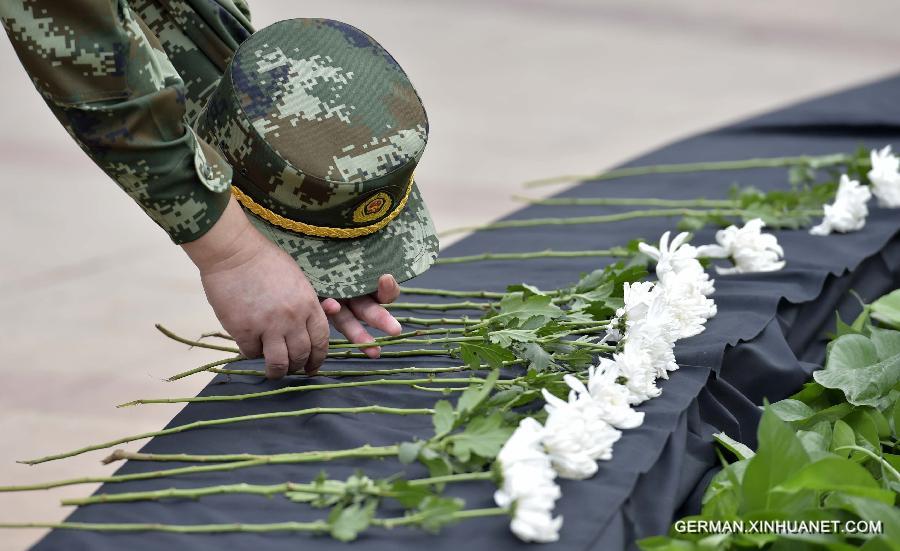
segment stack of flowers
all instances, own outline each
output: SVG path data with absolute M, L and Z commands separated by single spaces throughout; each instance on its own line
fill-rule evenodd
M 597 472 L 597 461 L 612 459 L 614 445 L 622 435 L 619 429 L 631 429 L 642 425 L 644 415 L 631 407 L 662 394 L 655 382 L 677 368 L 674 352 L 675 342 L 703 332 L 707 320 L 716 314 L 715 302 L 708 296 L 714 292 L 714 284 L 697 258 L 698 249 L 686 243 L 690 235 L 683 232 L 670 241 L 670 232 L 665 232 L 656 248 L 642 243 L 641 251 L 656 261 L 657 282 L 624 283 L 623 307 L 617 310 L 606 337 L 610 341 L 619 341 L 618 351 L 610 358 L 601 358 L 598 365 L 589 369 L 587 385 L 570 374 L 563 377 L 570 390 L 566 401 L 543 389 L 547 419 L 543 426 L 533 417 L 525 418 L 497 456 L 503 478 L 503 488 L 494 497 L 499 506 L 515 505 L 511 530 L 525 541 L 556 541 L 562 518 L 552 518 L 551 510 L 535 508 L 535 503 L 552 504 L 559 492 L 549 490 L 551 467 L 559 477 L 578 480 L 589 478 Z M 529 476 L 523 476 L 523 465 L 540 465 Z

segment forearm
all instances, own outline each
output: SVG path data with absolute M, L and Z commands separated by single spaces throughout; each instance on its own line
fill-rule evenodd
M 217 222 L 203 235 L 197 239 L 180 245 L 203 275 L 229 269 L 250 262 L 259 252 L 262 247 L 273 247 L 252 225 L 236 200 L 231 197 Z

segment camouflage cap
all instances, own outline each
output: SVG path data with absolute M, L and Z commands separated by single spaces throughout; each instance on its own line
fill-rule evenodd
M 381 274 L 392 274 L 400 282 L 427 270 L 437 255 L 438 243 L 429 214 L 414 183 L 413 172 L 427 142 L 428 122 L 424 108 L 411 82 L 392 56 L 370 36 L 345 23 L 322 19 L 284 20 L 258 31 L 241 44 L 196 122 L 197 134 L 218 147 L 234 169 L 232 190 L 258 229 L 295 259 L 321 296 L 343 298 L 372 293 Z

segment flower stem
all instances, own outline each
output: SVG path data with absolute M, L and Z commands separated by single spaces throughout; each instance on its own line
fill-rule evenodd
M 346 339 L 333 339 L 329 341 L 329 347 L 334 348 L 348 348 L 357 347 L 364 348 L 370 346 L 379 346 L 383 343 L 389 343 L 396 340 L 428 335 L 460 333 L 464 333 L 467 329 L 458 327 L 445 327 L 447 328 L 425 329 L 421 329 L 404 332 L 396 335 L 390 335 L 376 338 L 372 341 L 367 343 L 353 343 Z M 351 345 L 349 346 L 337 346 L 335 345 Z
M 116 483 L 161 478 L 186 474 L 194 474 L 210 472 L 231 471 L 258 466 L 273 464 L 292 464 L 348 458 L 372 458 L 396 456 L 400 446 L 394 445 L 373 447 L 368 445 L 358 447 L 332 451 L 321 451 L 265 455 L 260 455 L 255 459 L 236 461 L 206 465 L 198 465 L 130 474 L 77 478 L 25 485 L 11 486 L 0 486 L 0 492 L 11 492 L 40 490 L 80 484 L 103 483 Z M 133 454 L 117 449 L 107 460 L 111 462 L 121 459 L 130 459 Z
M 555 225 L 593 224 L 616 222 L 641 218 L 687 216 L 691 215 L 740 216 L 744 211 L 740 209 L 696 210 L 680 208 L 676 209 L 645 209 L 605 215 L 573 217 L 539 218 L 519 220 L 506 220 L 482 225 L 453 228 L 440 233 L 440 237 L 462 232 L 488 230 Z
M 426 374 L 459 372 L 471 370 L 469 366 L 457 366 L 453 367 L 433 368 L 408 367 L 410 368 L 398 368 L 378 370 L 320 370 L 316 375 L 337 378 L 343 377 L 374 376 L 399 374 L 420 373 Z M 233 375 L 266 377 L 266 372 L 259 370 L 239 370 L 212 368 L 209 372 L 220 374 Z M 302 378 L 305 375 L 299 374 Z
M 180 336 L 158 323 L 154 325 L 159 331 L 169 338 L 192 347 L 196 347 L 222 351 L 236 353 L 240 353 L 240 350 L 234 347 L 223 346 L 200 341 L 188 339 Z
M 419 350 L 383 351 L 379 354 L 381 358 L 390 357 L 397 357 L 434 356 L 444 356 L 449 355 L 450 351 L 439 349 L 418 349 Z M 337 359 L 347 359 L 351 358 L 370 359 L 366 354 L 358 352 L 353 352 L 349 350 L 341 350 L 343 351 L 331 352 L 328 353 L 328 358 Z
M 242 355 L 232 357 L 209 363 L 172 376 L 166 379 L 169 383 L 200 372 L 211 371 L 217 366 L 227 364 L 245 359 Z
M 613 257 L 630 256 L 620 251 L 612 249 L 603 249 L 599 250 L 563 251 L 548 250 L 518 253 L 486 253 L 466 256 L 446 257 L 438 258 L 434 264 L 451 264 L 493 260 L 522 260 L 542 258 L 563 258 L 586 257 Z M 462 229 L 448 230 L 451 232 L 466 231 Z
M 386 519 L 372 519 L 371 524 L 375 526 L 380 526 L 389 529 L 400 526 L 411 525 L 415 525 L 420 523 L 429 518 L 430 513 L 425 512 L 411 514 L 401 517 L 397 517 Z M 453 520 L 461 520 L 489 516 L 508 515 L 509 511 L 503 508 L 495 507 L 493 508 L 475 509 L 463 510 L 454 512 L 449 515 Z
M 877 462 L 880 463 L 882 468 L 886 468 L 899 483 L 900 481 L 900 472 L 896 469 L 888 462 L 884 458 L 868 449 L 860 446 L 852 445 L 848 445 L 835 448 L 834 451 L 839 451 L 848 450 L 857 451 L 869 456 Z
M 118 405 L 117 407 L 127 407 L 141 404 L 164 403 L 208 402 L 235 401 L 272 396 L 295 392 L 302 392 L 327 389 L 387 385 L 396 385 L 409 386 L 419 384 L 448 383 L 483 383 L 484 379 L 475 377 L 461 378 L 436 378 L 432 377 L 421 379 L 378 379 L 374 380 L 292 386 L 268 391 L 236 395 L 202 396 L 179 398 L 142 399 Z M 497 385 L 511 384 L 517 379 L 497 381 Z
M 439 289 L 409 287 L 403 286 L 401 289 L 401 293 L 416 295 L 431 295 L 451 297 L 470 298 L 497 299 L 503 298 L 506 294 L 501 292 L 479 291 L 466 291 Z
M 18 463 L 33 465 L 75 456 L 92 451 L 108 448 L 121 444 L 141 439 L 175 434 L 191 430 L 207 427 L 250 421 L 294 417 L 319 414 L 341 414 L 345 413 L 358 414 L 366 413 L 400 415 L 433 415 L 433 409 L 421 408 L 406 409 L 374 405 L 355 407 L 316 407 L 299 410 L 249 415 L 192 422 L 187 424 L 157 431 L 148 432 L 124 437 L 107 442 L 91 445 L 67 452 L 51 455 L 36 459 L 22 461 Z
M 702 199 L 704 198 L 682 200 L 670 199 L 646 198 L 554 198 L 544 199 L 518 196 L 514 196 L 515 199 L 536 205 L 585 206 L 646 206 L 672 208 L 735 208 L 739 206 L 736 201 L 726 199 L 720 200 Z
M 329 532 L 329 522 L 321 520 L 309 522 L 289 522 L 258 524 L 246 524 L 242 523 L 226 524 L 180 525 L 149 523 L 98 523 L 62 522 L 0 523 L 0 529 L 40 528 L 106 532 L 162 532 L 184 534 L 249 532 L 253 533 L 268 532 L 294 532 L 325 533 Z
M 230 335 L 226 333 L 217 331 L 213 332 L 205 333 L 201 335 L 201 339 L 206 338 L 217 338 L 234 341 L 234 338 Z
M 429 345 L 478 341 L 483 341 L 485 337 L 479 336 L 455 336 L 457 337 L 437 338 L 429 338 L 425 339 L 417 338 L 385 338 L 366 343 L 342 343 L 330 345 L 330 348 L 336 349 L 353 348 L 362 348 L 378 346 L 386 346 L 402 344 L 416 344 Z
M 438 303 L 398 302 L 384 305 L 385 308 L 390 309 L 427 310 L 436 310 L 440 311 L 453 310 L 484 310 L 490 308 L 491 303 L 484 303 L 468 301 L 463 302 L 447 303 Z
M 458 318 L 448 318 L 444 317 L 440 318 L 426 318 L 403 316 L 394 317 L 399 323 L 404 324 L 429 326 L 436 325 L 472 325 L 480 322 L 480 320 L 474 319 L 470 319 L 466 317 Z
M 797 156 L 704 162 L 652 165 L 621 168 L 596 174 L 576 175 L 570 175 L 548 178 L 528 182 L 523 185 L 530 188 L 573 182 L 600 181 L 652 174 L 669 174 L 714 171 L 742 170 L 760 168 L 782 168 L 807 165 L 820 168 L 845 164 L 853 160 L 852 156 L 844 154 L 832 154 L 820 156 Z
M 235 494 L 244 494 L 259 495 L 267 497 L 292 492 L 301 492 L 325 495 L 343 494 L 345 490 L 341 486 L 333 487 L 316 483 L 302 483 L 286 482 L 281 484 L 259 485 L 243 483 L 194 488 L 170 488 L 162 490 L 108 494 L 100 494 L 82 498 L 64 499 L 61 504 L 68 506 L 79 506 L 103 503 L 116 503 L 146 501 L 156 501 L 168 499 L 198 499 L 212 495 Z M 449 483 L 491 480 L 494 475 L 489 470 L 469 473 L 463 473 L 409 480 L 407 483 L 411 486 L 425 486 Z M 375 486 L 369 490 L 362 490 L 373 495 L 391 497 L 391 492 Z
M 330 524 L 324 520 L 301 522 L 294 521 L 275 523 L 252 524 L 242 523 L 190 525 L 180 525 L 149 523 L 102 523 L 58 522 L 0 523 L 0 529 L 46 528 L 106 532 L 162 532 L 183 534 L 214 533 L 258 533 L 281 532 L 324 533 L 330 532 Z M 430 513 L 422 512 L 399 517 L 369 519 L 371 525 L 389 529 L 401 526 L 416 525 L 428 519 Z M 453 521 L 490 516 L 508 515 L 509 511 L 500 507 L 455 511 L 449 515 Z
M 447 367 L 412 367 L 369 370 L 320 370 L 316 375 L 328 377 L 343 377 L 376 376 L 400 374 L 429 374 L 487 370 L 492 367 L 486 364 L 480 364 L 476 369 L 467 365 Z M 253 376 L 266 377 L 266 372 L 259 370 L 241 370 L 210 368 L 210 372 L 229 375 Z M 503 366 L 515 365 L 523 362 L 522 360 L 503 361 Z M 305 375 L 297 373 L 301 377 L 305 377 Z M 581 330 L 576 330 L 574 334 Z
M 250 374 L 255 374 L 258 372 L 247 373 L 243 370 L 216 369 L 215 366 L 229 363 L 240 360 L 247 359 L 241 356 L 231 358 L 211 363 L 179 373 L 168 378 L 167 381 L 173 381 L 201 372 L 209 372 L 239 375 Z M 403 357 L 426 356 L 445 356 L 451 354 L 446 350 L 434 349 L 436 350 L 423 349 L 419 350 L 384 351 L 379 355 L 382 357 Z M 328 357 L 334 359 L 363 358 L 369 358 L 366 354 L 355 352 L 348 350 L 342 350 L 335 352 L 329 352 Z

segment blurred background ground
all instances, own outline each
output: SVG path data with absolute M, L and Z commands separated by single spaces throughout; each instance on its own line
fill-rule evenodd
M 440 229 L 489 220 L 517 208 L 509 198 L 524 180 L 564 173 L 582 173 L 601 169 L 678 138 L 805 98 L 890 75 L 900 70 L 897 6 L 893 0 L 814 0 L 738 2 L 639 0 L 458 0 L 451 2 L 400 0 L 311 0 L 289 4 L 278 0 L 250 0 L 256 27 L 289 17 L 328 17 L 347 21 L 370 33 L 398 58 L 423 96 L 431 118 L 431 139 L 416 177 Z M 151 326 L 158 320 L 189 336 L 217 328 L 194 269 L 185 256 L 77 149 L 30 86 L 3 34 L 0 63 L 5 85 L 0 110 L 0 156 L 4 192 L 0 208 L 0 352 L 4 379 L 0 390 L 0 485 L 113 472 L 97 463 L 103 452 L 30 468 L 13 461 L 164 426 L 180 406 L 150 406 L 115 411 L 112 405 L 140 396 L 194 394 L 209 378 L 201 375 L 176 383 L 162 383 L 165 376 L 222 356 L 180 346 L 158 335 Z M 81 486 L 24 494 L 0 494 L 0 521 L 61 520 L 68 511 L 57 506 L 59 497 L 89 494 L 93 487 Z M 40 530 L 0 533 L 0 550 L 23 550 L 40 536 Z

